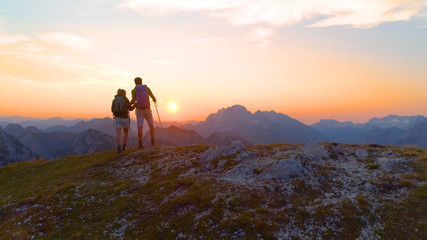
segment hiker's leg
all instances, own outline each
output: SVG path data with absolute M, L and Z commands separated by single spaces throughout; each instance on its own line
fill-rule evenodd
M 142 143 L 143 135 L 143 120 L 144 122 L 143 110 L 138 110 L 137 108 L 136 113 L 137 122 L 138 134 L 138 147 L 141 148 L 143 147 Z
M 138 147 L 141 148 L 143 147 L 142 143 L 143 135 L 143 129 L 142 125 L 140 128 L 138 125 Z
M 126 145 L 127 143 L 129 130 L 130 124 L 129 118 L 127 118 L 122 120 L 123 132 L 124 130 L 123 144 L 122 149 L 123 151 L 126 150 Z
M 121 144 L 121 130 L 120 128 L 116 128 L 116 141 L 118 146 L 122 145 Z
M 151 145 L 154 146 L 155 144 L 154 136 L 155 132 L 154 125 L 152 124 L 148 126 L 150 127 L 151 142 Z
M 155 134 L 154 124 L 153 122 L 152 111 L 150 109 L 146 109 L 145 112 L 144 116 L 146 120 L 148 125 L 149 125 L 151 138 L 151 145 L 154 146 L 155 144 L 154 134 Z
M 138 140 L 141 141 L 142 141 L 143 133 L 143 127 L 138 127 Z
M 116 128 L 116 136 L 117 148 L 117 152 L 115 153 L 120 153 L 121 151 L 121 128 Z
M 124 146 L 128 145 L 126 144 L 127 142 L 128 136 L 129 130 L 128 132 L 129 128 L 123 128 L 124 132 L 123 142 L 123 146 Z

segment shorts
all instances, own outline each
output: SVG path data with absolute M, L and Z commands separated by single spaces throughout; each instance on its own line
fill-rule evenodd
M 115 127 L 118 129 L 123 128 L 121 127 L 125 128 L 129 128 L 129 118 L 122 118 L 116 117 L 115 119 L 114 117 L 114 122 L 113 122 Z
M 151 109 L 143 109 L 141 110 L 137 109 L 136 112 L 137 125 L 138 127 L 142 127 L 143 126 L 144 118 L 147 121 L 148 125 L 153 125 L 153 120 L 152 113 Z

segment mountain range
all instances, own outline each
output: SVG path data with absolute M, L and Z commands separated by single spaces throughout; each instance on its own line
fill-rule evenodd
M 13 136 L 9 135 L 0 127 L 0 167 L 15 162 L 30 161 L 38 159 L 38 156 L 35 154 L 23 144 L 14 138 Z
M 30 127 L 24 128 L 20 125 L 16 124 L 9 124 L 4 130 L 5 133 L 14 138 L 17 143 L 16 146 L 22 144 L 31 151 L 31 152 L 48 160 L 70 155 L 77 155 L 110 150 L 115 148 L 115 144 L 114 138 L 95 129 L 88 129 L 78 133 L 64 132 L 44 132 L 35 127 Z
M 341 122 L 334 120 L 323 120 L 310 126 L 312 128 L 329 139 L 329 141 L 345 143 L 361 144 L 370 143 L 400 145 L 414 145 L 422 147 L 427 147 L 427 118 L 423 116 L 405 116 L 389 115 L 383 118 L 374 118 L 364 124 L 355 124 L 351 122 Z
M 169 145 L 182 146 L 196 144 L 202 144 L 218 146 L 237 140 L 245 145 L 283 143 L 324 142 L 333 142 L 357 144 L 370 144 L 368 143 L 399 145 L 414 145 L 427 148 L 427 118 L 423 116 L 404 116 L 390 115 L 383 118 L 374 118 L 363 124 L 357 124 L 350 122 L 341 122 L 330 119 L 325 119 L 309 126 L 284 114 L 273 111 L 259 111 L 252 113 L 243 106 L 239 105 L 234 106 L 220 109 L 215 113 L 210 114 L 205 121 L 181 123 L 164 123 L 165 128 L 156 127 L 156 143 L 160 145 Z M 7 144 L 3 144 L 3 152 L 13 152 L 17 149 L 27 149 L 23 151 L 31 155 L 30 159 L 35 159 L 39 156 L 49 160 L 64 156 L 110 150 L 115 148 L 115 131 L 112 118 L 102 118 L 65 120 L 60 118 L 53 118 L 42 120 L 14 117 L 0 119 L 2 125 L 6 123 L 2 137 Z M 128 142 L 128 147 L 137 147 L 137 141 L 136 121 L 131 120 L 130 136 Z M 20 161 L 22 158 L 15 154 L 1 157 L 2 162 Z M 150 137 L 146 124 L 143 142 L 145 147 L 150 145 Z M 6 122 L 14 120 L 20 124 Z M 12 160 L 13 155 L 16 159 Z
M 215 113 L 208 116 L 205 121 L 186 127 L 194 130 L 203 136 L 208 137 L 214 133 L 220 133 L 225 136 L 238 137 L 246 139 L 249 144 L 257 144 L 286 143 L 301 143 L 307 141 L 326 141 L 327 139 L 306 125 L 286 115 L 272 111 L 268 112 L 258 111 L 254 113 L 249 112 L 246 108 L 240 105 L 235 105 L 228 108 L 224 108 Z
M 47 119 L 33 118 L 29 118 L 17 116 L 12 116 L 14 117 L 0 117 L 0 126 L 5 127 L 9 124 L 13 123 L 18 124 L 19 124 L 24 127 L 33 126 L 42 129 L 48 128 L 56 125 L 69 126 L 75 125 L 77 123 L 81 121 L 83 121 L 83 119 L 74 119 L 68 120 L 58 117 L 54 117 Z

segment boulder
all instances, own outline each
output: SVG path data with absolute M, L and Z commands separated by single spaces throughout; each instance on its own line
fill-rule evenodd
M 244 145 L 239 141 L 235 141 L 231 143 L 224 146 L 219 147 L 214 150 L 213 148 L 210 148 L 203 153 L 199 158 L 199 160 L 203 163 L 211 163 L 212 161 L 213 160 L 223 156 L 230 156 L 234 155 L 238 153 L 244 149 Z
M 328 155 L 327 151 L 323 145 L 317 143 L 311 142 L 305 142 L 301 148 L 302 154 L 308 157 L 310 160 L 318 162 L 322 162 L 322 159 L 329 158 L 329 153 Z
M 255 164 L 245 164 L 243 163 L 236 166 L 232 169 L 227 172 L 223 178 L 222 176 L 222 180 L 241 183 L 244 182 L 250 182 L 255 180 L 255 176 L 254 169 L 258 168 L 259 167 Z
M 357 158 L 359 158 L 363 159 L 367 157 L 368 157 L 369 154 L 368 153 L 365 149 L 360 148 L 356 150 L 355 153 L 354 153 Z
M 304 174 L 304 168 L 299 160 L 298 160 L 294 158 L 289 158 L 291 159 L 283 159 L 278 161 L 277 163 L 273 164 L 267 169 L 263 172 L 262 177 L 264 179 L 280 179 L 284 180 L 288 179 L 292 177 L 300 176 Z
M 394 158 L 382 157 L 377 159 L 377 163 L 380 165 L 379 170 L 399 170 L 399 168 L 402 168 L 406 170 L 408 164 L 414 161 L 403 158 Z

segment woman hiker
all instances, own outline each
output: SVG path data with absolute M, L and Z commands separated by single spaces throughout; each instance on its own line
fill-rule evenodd
M 132 111 L 135 107 L 131 105 L 129 100 L 126 96 L 126 91 L 123 89 L 118 89 L 117 94 L 114 99 L 112 103 L 111 110 L 114 116 L 114 125 L 116 129 L 117 154 L 122 152 L 126 150 L 126 145 L 128 137 L 129 130 L 130 124 L 130 120 L 129 111 Z M 123 144 L 121 147 L 121 128 L 123 128 L 124 133 L 123 140 Z

